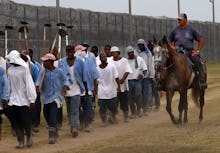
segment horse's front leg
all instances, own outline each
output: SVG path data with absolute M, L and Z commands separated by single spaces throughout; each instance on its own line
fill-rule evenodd
M 167 91 L 166 94 L 166 98 L 167 102 L 166 109 L 170 116 L 171 120 L 173 123 L 173 124 L 177 124 L 178 123 L 175 118 L 173 114 L 172 113 L 171 105 L 173 96 L 174 95 L 174 91 Z
M 188 122 L 187 115 L 188 108 L 187 97 L 187 91 L 181 91 L 179 92 L 180 96 L 179 104 L 178 108 L 179 112 L 179 121 L 178 119 L 179 124 L 182 124 L 182 114 L 184 110 L 184 119 L 183 119 L 185 124 L 186 123 Z
M 203 111 L 204 101 L 205 89 L 201 89 L 203 90 L 200 90 L 200 100 L 199 98 L 200 104 L 200 109 L 199 122 L 200 124 L 203 120 Z
M 184 122 L 184 123 L 188 123 L 188 102 L 187 95 L 187 91 L 185 91 L 182 96 L 183 97 L 183 101 L 184 115 L 184 120 L 183 118 Z
M 183 104 L 181 100 L 181 98 L 180 98 L 178 107 L 179 113 L 179 121 L 178 119 L 179 124 L 182 124 L 182 116 L 183 108 Z M 181 97 L 181 96 L 180 95 L 180 97 Z

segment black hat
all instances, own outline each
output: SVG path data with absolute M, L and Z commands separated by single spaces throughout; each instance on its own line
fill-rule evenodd
M 187 15 L 184 13 L 180 13 L 178 17 L 178 19 L 183 20 L 181 19 L 186 19 L 187 21 Z
M 81 43 L 81 45 L 88 48 L 89 47 L 90 47 L 89 43 L 85 41 Z

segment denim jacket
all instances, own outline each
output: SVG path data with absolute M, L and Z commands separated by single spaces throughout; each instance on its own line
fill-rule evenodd
M 82 94 L 85 90 L 85 88 L 83 82 L 84 65 L 83 61 L 79 58 L 76 57 L 75 59 L 74 66 L 74 73 L 77 81 L 80 87 L 81 92 Z M 69 84 L 73 84 L 73 81 L 71 77 L 69 66 L 67 63 L 67 57 L 65 57 L 61 59 L 60 63 L 60 67 L 63 71 L 67 78 L 69 82 Z
M 4 69 L 0 66 L 0 111 L 2 108 L 2 101 L 3 99 L 8 100 L 9 98 L 10 92 L 9 81 L 6 74 Z
M 91 58 L 87 57 L 86 59 L 85 57 L 84 66 L 84 82 L 86 82 L 87 83 L 88 91 L 93 91 L 94 89 L 94 80 L 98 78 L 99 76 L 98 72 L 96 68 L 96 66 L 94 62 Z
M 54 69 L 56 70 L 51 71 L 47 69 L 42 68 L 36 81 L 35 85 L 38 86 L 39 86 L 44 73 L 46 70 L 46 73 L 42 84 L 41 93 L 43 100 L 44 104 L 48 104 L 53 102 L 56 100 L 58 100 L 62 105 L 63 97 L 61 94 L 62 89 L 65 84 L 68 88 L 70 85 L 67 78 L 63 73 L 63 71 L 59 68 Z

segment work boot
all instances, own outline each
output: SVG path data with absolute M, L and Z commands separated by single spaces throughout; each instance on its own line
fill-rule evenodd
M 73 138 L 76 138 L 78 135 L 78 131 L 77 127 L 72 126 L 71 129 L 71 133 Z
M 56 140 L 56 137 L 55 139 L 56 135 L 56 128 L 54 127 L 49 127 L 49 144 L 55 144 Z
M 17 130 L 16 131 L 17 138 L 18 142 L 18 145 L 16 147 L 17 149 L 21 149 L 25 147 L 24 142 L 24 134 L 23 130 L 19 129 Z
M 104 113 L 100 113 L 101 121 L 102 121 L 101 126 L 102 127 L 106 127 L 107 125 L 106 121 L 107 123 L 107 115 Z
M 88 123 L 86 126 L 85 124 L 84 132 L 90 133 L 91 131 Z
M 34 133 L 38 133 L 39 131 L 39 127 L 38 126 L 34 126 L 33 125 L 32 130 Z
M 33 145 L 33 141 L 32 136 L 27 136 L 27 140 L 26 145 L 27 147 L 31 147 Z
M 130 122 L 129 121 L 128 111 L 124 111 L 123 113 L 124 117 L 124 122 L 126 123 Z
M 20 142 L 22 141 L 18 142 L 18 145 L 16 147 L 17 149 L 21 149 L 25 147 L 24 142 Z

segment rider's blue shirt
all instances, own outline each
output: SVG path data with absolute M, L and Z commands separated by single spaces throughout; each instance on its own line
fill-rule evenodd
M 201 37 L 201 35 L 192 25 L 188 25 L 184 28 L 183 28 L 178 25 L 178 26 L 175 27 L 171 32 L 169 36 L 169 39 L 172 43 L 173 41 L 175 45 L 181 46 L 185 49 L 190 51 L 194 49 L 193 41 L 196 40 L 198 41 Z

